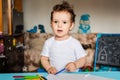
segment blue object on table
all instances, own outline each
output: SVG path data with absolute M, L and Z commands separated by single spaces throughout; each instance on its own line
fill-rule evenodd
M 38 67 L 37 72 L 45 72 L 47 71 L 43 68 L 39 68 Z
M 107 66 L 101 65 L 99 70 L 97 71 L 120 71 L 120 68 L 115 67 L 111 66 Z
M 55 74 L 56 75 L 66 70 L 64 67 L 63 69 L 62 69 Z

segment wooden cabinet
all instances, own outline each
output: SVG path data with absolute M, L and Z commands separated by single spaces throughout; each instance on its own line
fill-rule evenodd
M 4 52 L 2 53 L 0 53 L 0 73 L 7 72 L 22 72 L 22 68 L 24 64 L 24 59 L 23 46 L 19 46 L 22 45 L 23 45 L 24 41 L 23 38 L 24 40 L 24 35 L 22 29 L 23 31 L 23 17 L 22 4 L 22 0 L 0 0 L 0 32 L 2 32 L 2 34 L 0 34 L 0 44 L 3 44 L 4 50 Z
M 22 7 L 22 0 L 15 0 L 14 3 L 14 9 L 15 9 L 19 12 L 23 12 Z
M 0 73 L 4 73 L 15 72 L 22 72 L 22 69 L 24 65 L 24 50 L 23 45 L 21 41 L 22 40 L 19 40 L 21 37 L 23 42 L 23 36 L 24 38 L 23 34 L 16 34 L 18 35 L 15 34 L 13 35 L 4 35 L 0 36 L 0 41 L 3 43 L 0 43 L 1 44 L 5 45 L 3 46 L 4 48 L 3 47 L 4 51 L 2 52 L 1 50 L 0 57 Z
M 0 32 L 2 32 L 2 0 L 0 0 Z
M 21 28 L 17 28 L 17 26 L 21 27 L 18 25 L 21 25 L 23 27 L 23 17 L 22 4 L 22 0 L 0 0 L 1 1 L 1 5 L 0 6 L 2 7 L 0 7 L 2 11 L 1 10 L 0 17 L 1 18 L 0 25 L 0 29 L 3 33 L 4 34 L 11 35 L 15 33 L 16 29 L 21 29 L 23 32 L 23 28 Z

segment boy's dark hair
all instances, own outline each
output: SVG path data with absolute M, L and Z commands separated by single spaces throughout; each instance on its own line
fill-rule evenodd
M 53 18 L 53 13 L 57 11 L 57 12 L 60 11 L 68 11 L 66 12 L 70 13 L 71 17 L 71 21 L 74 22 L 75 22 L 75 16 L 76 16 L 73 10 L 73 9 L 68 2 L 64 1 L 63 2 L 62 4 L 58 4 L 53 7 L 53 11 L 51 13 L 51 22 Z

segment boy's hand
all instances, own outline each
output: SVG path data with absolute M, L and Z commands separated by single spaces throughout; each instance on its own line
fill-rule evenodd
M 48 68 L 47 72 L 50 74 L 56 74 L 57 71 L 55 67 L 51 67 L 49 68 Z
M 76 70 L 77 68 L 75 63 L 73 62 L 71 62 L 66 65 L 66 70 L 70 72 L 72 72 Z

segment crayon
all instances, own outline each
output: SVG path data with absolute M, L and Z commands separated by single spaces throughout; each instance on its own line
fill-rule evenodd
M 64 68 L 62 69 L 55 74 L 56 75 L 64 71 L 66 69 Z

